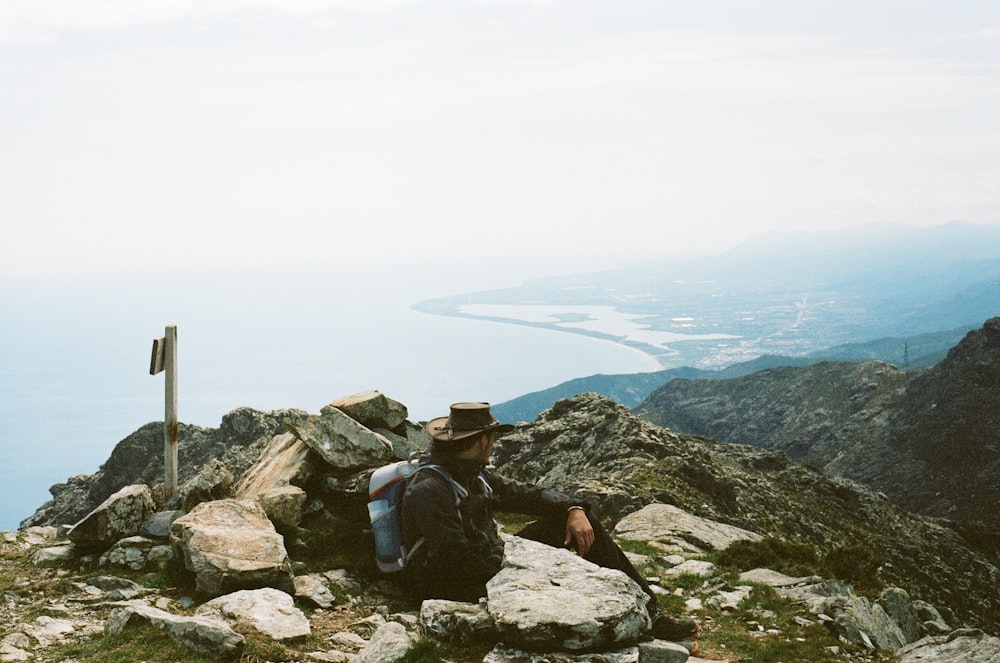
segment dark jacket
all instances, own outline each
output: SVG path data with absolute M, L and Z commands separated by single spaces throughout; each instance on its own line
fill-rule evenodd
M 424 541 L 407 566 L 406 579 L 412 590 L 421 598 L 437 598 L 474 602 L 486 594 L 485 583 L 500 570 L 503 554 L 503 543 L 499 537 L 493 515 L 494 511 L 518 513 L 564 519 L 569 506 L 587 504 L 557 492 L 503 477 L 475 462 L 461 461 L 444 454 L 434 452 L 421 460 L 421 464 L 435 464 L 445 467 L 453 479 L 462 485 L 469 493 L 456 508 L 454 491 L 445 478 L 431 470 L 420 471 L 409 480 L 402 504 L 402 530 L 404 544 L 411 549 L 422 537 Z

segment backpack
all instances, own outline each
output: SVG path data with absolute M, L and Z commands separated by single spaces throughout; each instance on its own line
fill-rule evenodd
M 403 545 L 402 536 L 401 509 L 402 499 L 409 479 L 422 471 L 434 471 L 446 479 L 451 487 L 455 498 L 456 508 L 468 495 L 468 491 L 452 478 L 444 467 L 432 464 L 420 465 L 415 459 L 388 464 L 376 470 L 372 475 L 369 482 L 369 493 L 368 510 L 375 541 L 376 562 L 381 572 L 394 573 L 404 569 L 412 556 L 425 541 L 422 537 L 409 550 Z

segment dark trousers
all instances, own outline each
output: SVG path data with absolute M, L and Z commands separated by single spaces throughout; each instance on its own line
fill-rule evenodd
M 652 616 L 658 611 L 658 602 L 645 578 L 636 570 L 619 546 L 614 542 L 604 527 L 592 515 L 586 514 L 594 531 L 594 543 L 583 558 L 601 567 L 620 570 L 637 583 L 650 598 L 646 605 Z M 563 544 L 566 536 L 566 518 L 544 518 L 529 524 L 517 533 L 519 537 L 532 540 L 558 548 L 569 548 Z

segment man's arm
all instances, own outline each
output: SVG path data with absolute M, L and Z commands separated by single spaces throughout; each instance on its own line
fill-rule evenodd
M 564 545 L 572 543 L 581 556 L 587 552 L 594 541 L 593 529 L 586 515 L 589 504 L 585 501 L 575 499 L 557 491 L 507 478 L 488 470 L 486 474 L 496 496 L 498 510 L 532 515 L 565 518 L 566 526 L 566 537 Z

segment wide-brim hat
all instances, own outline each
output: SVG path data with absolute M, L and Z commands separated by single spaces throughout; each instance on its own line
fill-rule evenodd
M 452 404 L 448 416 L 433 419 L 427 423 L 426 430 L 435 440 L 447 442 L 465 439 L 485 432 L 494 431 L 500 434 L 508 432 L 514 429 L 513 425 L 500 423 L 492 416 L 489 403 L 479 402 L 465 402 Z

